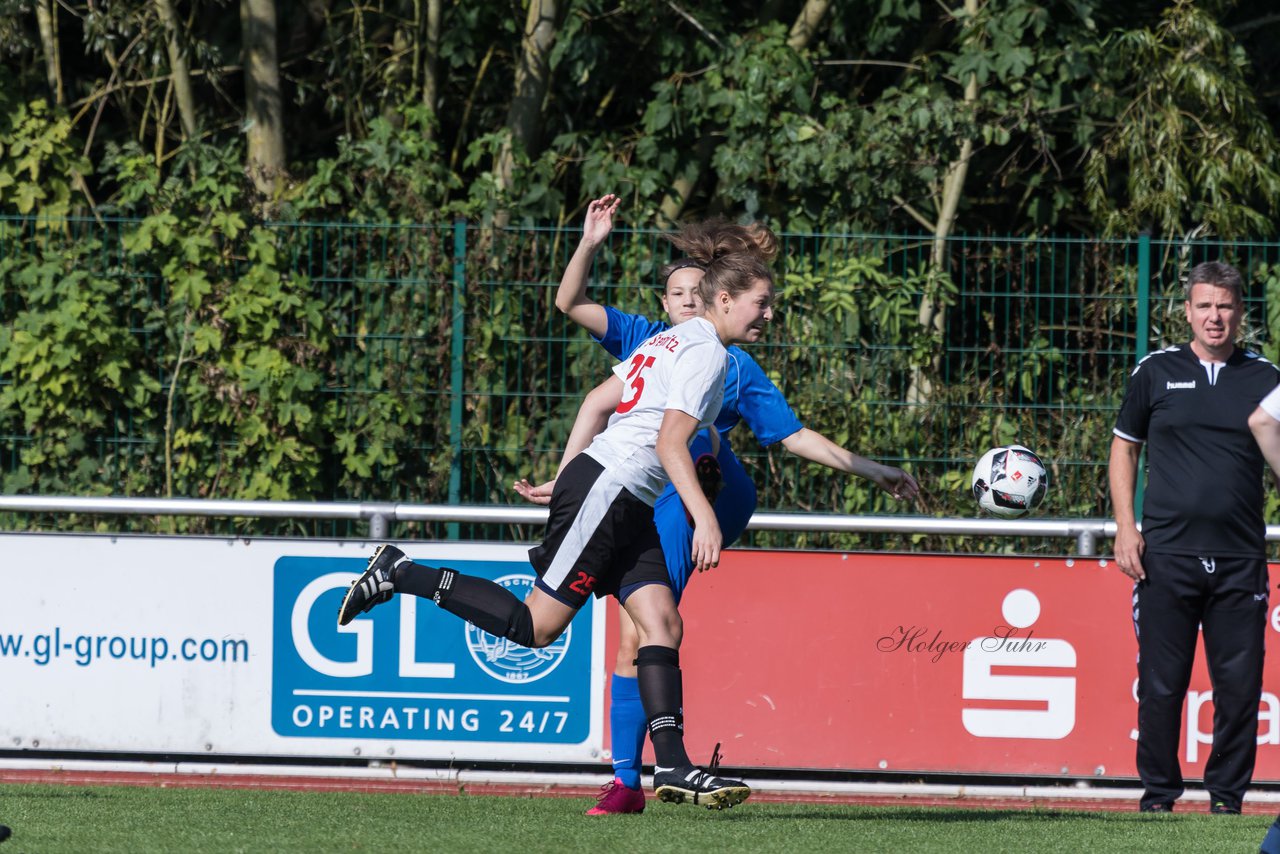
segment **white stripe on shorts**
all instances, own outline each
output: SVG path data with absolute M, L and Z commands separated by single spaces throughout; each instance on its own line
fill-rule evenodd
M 556 551 L 554 558 L 542 578 L 543 583 L 554 590 L 559 588 L 578 561 L 588 542 L 600 526 L 611 506 L 623 490 L 623 486 L 609 468 L 603 468 L 581 504 L 569 529 Z M 597 575 L 604 571 L 606 567 L 592 567 Z

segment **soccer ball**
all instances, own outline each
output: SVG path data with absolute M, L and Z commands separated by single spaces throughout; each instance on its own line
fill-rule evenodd
M 1022 517 L 1034 510 L 1044 501 L 1048 485 L 1046 471 L 1038 455 L 1020 444 L 992 448 L 982 456 L 975 467 L 972 479 L 972 492 L 981 509 L 995 516 L 1012 519 Z

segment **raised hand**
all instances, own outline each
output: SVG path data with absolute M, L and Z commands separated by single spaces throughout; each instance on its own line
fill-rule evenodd
M 591 201 L 588 206 L 583 228 L 583 241 L 593 246 L 598 246 L 606 239 L 613 227 L 613 218 L 620 204 L 620 198 L 613 194 L 607 194 L 601 198 Z

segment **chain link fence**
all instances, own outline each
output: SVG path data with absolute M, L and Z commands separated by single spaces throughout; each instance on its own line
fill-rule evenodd
M 499 505 L 519 503 L 511 481 L 551 477 L 583 394 L 608 374 L 610 357 L 554 308 L 554 290 L 578 240 L 578 227 L 489 229 L 462 222 L 428 225 L 269 223 L 235 235 L 209 230 L 212 260 L 176 275 L 177 251 L 142 241 L 146 221 L 1 219 L 0 228 L 0 470 L 8 492 Z M 869 484 L 758 443 L 744 425 L 732 434 L 733 445 L 758 484 L 760 511 L 972 517 L 978 512 L 968 493 L 970 466 L 989 446 L 1019 441 L 1045 459 L 1053 486 L 1041 515 L 1057 518 L 1109 518 L 1105 471 L 1112 425 L 1128 373 L 1146 351 L 1187 339 L 1181 288 L 1186 271 L 1203 259 L 1237 263 L 1248 283 L 1246 345 L 1272 356 L 1280 283 L 1276 243 L 966 236 L 935 243 L 931 235 L 782 234 L 776 318 L 764 342 L 749 348 L 807 425 L 855 452 L 913 471 L 926 493 L 914 508 L 897 505 Z M 654 317 L 661 315 L 656 273 L 671 251 L 658 231 L 618 229 L 596 258 L 588 294 L 599 302 Z M 743 542 L 753 546 L 1030 552 L 1060 549 L 1062 544 L 917 535 L 754 531 Z M 139 519 L 137 530 L 346 536 L 345 522 Z M 398 522 L 392 536 L 532 540 L 540 533 L 528 526 Z M 113 370 L 91 333 L 104 335 L 151 392 L 145 398 L 93 387 L 95 370 Z M 60 317 L 78 300 L 106 306 L 77 349 L 59 350 Z M 85 386 L 75 406 L 42 409 L 17 391 L 53 379 Z M 6 528 L 115 529 L 121 519 L 9 515 Z M 246 291 L 265 294 L 253 310 L 280 305 L 275 324 L 258 317 L 251 336 L 241 332 Z M 237 365 L 234 348 L 248 340 L 252 359 L 280 352 L 287 370 Z M 280 475 L 244 445 L 281 443 Z M 236 430 L 253 417 L 265 419 L 261 435 Z M 189 284 L 194 274 L 211 283 L 196 299 Z M 244 466 L 256 466 L 257 481 L 234 477 Z M 27 339 L 51 336 L 43 352 Z

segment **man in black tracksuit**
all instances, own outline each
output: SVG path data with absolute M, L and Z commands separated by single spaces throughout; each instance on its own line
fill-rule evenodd
M 1150 354 L 1133 371 L 1114 431 L 1108 471 L 1116 523 L 1115 556 L 1120 570 L 1134 579 L 1133 616 L 1139 651 L 1137 768 L 1144 787 L 1140 810 L 1167 813 L 1184 790 L 1178 755 L 1183 707 L 1192 668 L 1198 627 L 1202 627 L 1214 701 L 1213 745 L 1203 773 L 1213 813 L 1237 814 L 1253 773 L 1261 689 L 1268 586 L 1263 515 L 1263 458 L 1247 423 L 1258 404 L 1280 381 L 1280 371 L 1270 362 L 1234 345 L 1244 314 L 1241 276 L 1229 265 L 1212 261 L 1191 269 L 1184 306 L 1193 341 Z M 1141 533 L 1135 525 L 1134 504 L 1139 455 L 1146 444 L 1148 479 L 1144 495 Z

